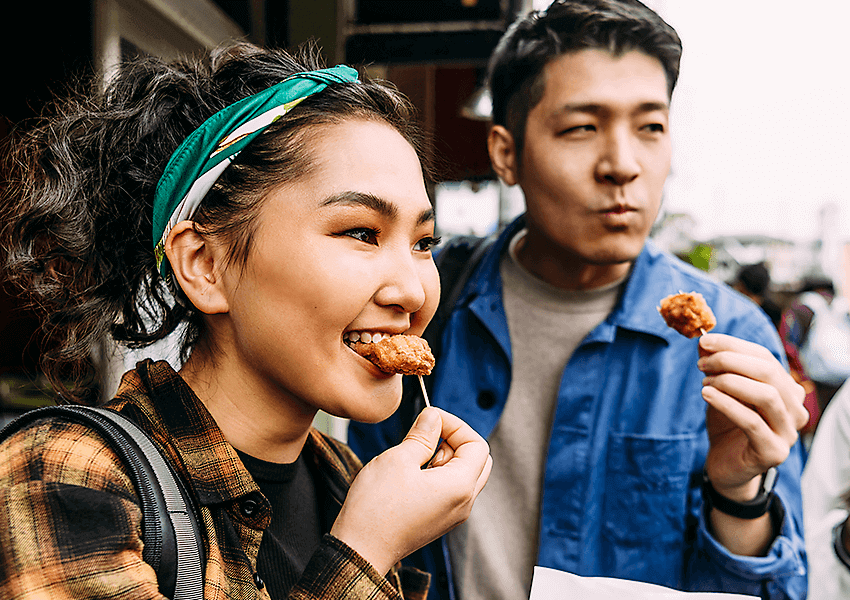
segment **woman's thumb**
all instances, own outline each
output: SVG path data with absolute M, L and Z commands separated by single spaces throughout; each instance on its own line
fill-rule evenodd
M 442 429 L 442 419 L 437 409 L 429 407 L 422 411 L 400 445 L 405 450 L 414 454 L 420 465 L 425 463 L 430 459 L 437 447 Z

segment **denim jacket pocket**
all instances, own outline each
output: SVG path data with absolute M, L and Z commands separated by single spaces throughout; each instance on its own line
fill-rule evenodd
M 605 484 L 604 535 L 619 544 L 641 546 L 647 544 L 681 543 L 685 533 L 688 502 L 689 483 L 696 449 L 697 434 L 686 434 L 658 437 L 617 433 L 610 436 L 607 460 L 607 480 Z
M 689 486 L 697 439 L 695 434 L 658 437 L 614 433 L 609 439 L 607 479 L 605 483 L 603 535 L 608 540 L 599 556 L 601 571 L 619 577 L 674 587 L 681 586 L 687 535 Z

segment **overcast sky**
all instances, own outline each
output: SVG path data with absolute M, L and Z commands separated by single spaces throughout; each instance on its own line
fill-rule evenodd
M 787 0 L 644 0 L 679 31 L 684 47 L 680 80 L 674 95 L 671 119 L 674 148 L 673 171 L 666 190 L 666 206 L 669 211 L 691 213 L 698 222 L 697 235 L 703 238 L 726 234 L 757 233 L 795 240 L 814 239 L 820 235 L 818 215 L 825 204 L 832 203 L 832 213 L 827 222 L 837 236 L 850 242 L 850 189 L 848 185 L 850 153 L 850 68 L 847 24 L 850 20 L 850 1 L 828 0 L 800 3 Z M 534 0 L 535 7 L 548 5 L 548 0 Z

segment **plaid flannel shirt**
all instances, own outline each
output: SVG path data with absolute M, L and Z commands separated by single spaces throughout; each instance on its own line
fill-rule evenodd
M 119 459 L 94 431 L 73 423 L 43 420 L 18 433 L 0 447 L 0 595 L 3 599 L 36 598 L 66 599 L 99 598 L 143 599 L 160 598 L 154 570 L 142 560 L 141 515 L 137 495 Z M 204 596 L 208 600 L 269 598 L 266 588 L 256 582 L 256 559 L 263 533 L 271 519 L 271 507 L 210 415 L 185 382 L 166 362 L 145 361 L 124 376 L 116 397 L 108 404 L 149 431 L 185 481 L 191 484 L 201 515 L 204 534 L 205 571 Z M 425 599 L 429 576 L 417 570 L 393 569 L 385 578 L 348 546 L 327 533 L 299 581 L 289 594 L 289 599 Z M 306 456 L 314 460 L 331 495 L 341 503 L 361 463 L 346 446 L 312 429 L 305 447 Z

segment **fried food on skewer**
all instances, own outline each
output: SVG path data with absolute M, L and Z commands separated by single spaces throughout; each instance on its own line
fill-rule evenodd
M 355 342 L 350 345 L 357 353 L 366 358 L 386 373 L 412 375 L 429 375 L 435 364 L 435 359 L 426 340 L 420 337 L 412 335 L 393 335 L 372 343 Z
M 711 330 L 716 324 L 715 315 L 699 292 L 681 293 L 668 296 L 660 300 L 659 312 L 669 326 L 688 338 L 694 338 Z

